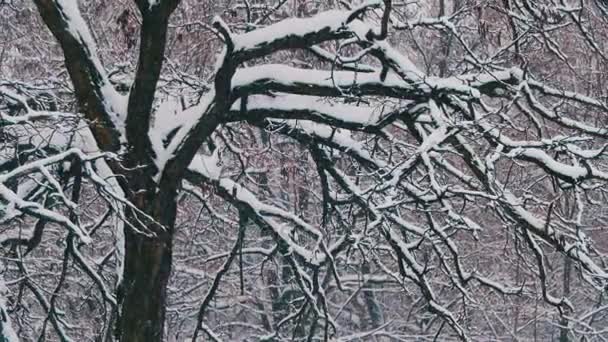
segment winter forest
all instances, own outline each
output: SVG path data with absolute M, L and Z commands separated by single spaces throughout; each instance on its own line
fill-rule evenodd
M 536 341 L 608 341 L 608 0 L 0 0 L 0 341 L 180 342 L 185 341 Z

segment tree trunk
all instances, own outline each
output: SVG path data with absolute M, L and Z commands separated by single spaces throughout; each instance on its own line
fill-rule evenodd
M 148 238 L 129 230 L 126 234 L 125 266 L 123 278 L 123 294 L 122 310 L 119 323 L 120 335 L 120 340 L 132 342 L 140 341 L 145 342 L 162 341 L 165 315 L 166 289 L 171 270 L 172 249 L 171 251 L 171 239 L 165 240 L 157 238 Z
M 125 255 L 123 277 L 119 292 L 120 303 L 117 335 L 120 341 L 129 342 L 158 342 L 163 341 L 167 293 L 167 286 L 171 272 L 172 256 L 173 229 L 176 215 L 176 204 L 172 195 L 168 201 L 157 198 L 150 202 L 153 208 L 151 216 L 157 223 L 150 223 L 146 225 L 148 232 L 153 232 L 156 236 L 151 237 L 135 230 L 130 226 L 141 227 L 142 223 L 142 215 L 137 216 L 133 213 L 129 214 L 127 219 L 130 224 L 125 224 Z

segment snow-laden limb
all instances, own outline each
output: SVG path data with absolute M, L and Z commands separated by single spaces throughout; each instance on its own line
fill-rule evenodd
M 361 130 L 372 129 L 386 125 L 398 115 L 400 111 L 388 111 L 381 107 L 356 106 L 327 102 L 316 97 L 301 95 L 279 95 L 273 96 L 255 95 L 247 98 L 245 118 L 241 113 L 241 100 L 237 101 L 229 114 L 228 121 L 247 120 L 257 121 L 265 118 L 284 119 L 301 119 L 320 122 L 346 128 Z
M 542 104 L 533 93 L 528 85 L 525 83 L 521 89 L 530 107 L 541 116 L 564 127 L 576 130 L 589 135 L 594 136 L 604 137 L 608 136 L 608 129 L 594 126 L 583 122 L 559 115 Z M 577 96 L 573 93 L 564 95 L 585 103 L 590 103 L 585 99 Z M 540 88 L 540 84 L 536 83 L 536 88 Z
M 5 102 L 12 106 L 17 107 L 17 111 L 26 113 L 17 115 L 0 110 L 0 126 L 3 127 L 10 125 L 17 125 L 30 123 L 34 123 L 40 121 L 71 120 L 75 120 L 79 117 L 76 114 L 72 113 L 56 111 L 40 110 L 33 110 L 28 103 L 28 98 L 20 94 L 9 87 L 10 82 L 0 82 L 0 103 Z
M 576 143 L 584 144 L 590 139 L 575 136 L 571 137 L 558 136 L 551 139 L 544 139 L 533 141 L 519 141 L 511 139 L 508 135 L 504 134 L 500 128 L 486 122 L 486 118 L 481 115 L 478 111 L 473 111 L 473 116 L 478 126 L 478 130 L 500 146 L 500 151 L 509 157 L 531 162 L 543 168 L 546 172 L 566 181 L 572 183 L 580 182 L 588 179 L 604 181 L 608 180 L 608 173 L 598 169 L 585 159 L 595 159 L 605 154 L 606 147 L 589 150 L 585 150 L 579 147 Z M 554 150 L 572 154 L 583 159 L 583 165 L 571 165 L 560 161 L 546 153 L 550 150 Z
M 279 243 L 285 244 L 290 251 L 295 254 L 307 265 L 315 267 L 321 266 L 328 262 L 331 254 L 339 253 L 352 240 L 347 236 L 341 236 L 324 251 L 321 244 L 325 237 L 321 231 L 295 215 L 277 207 L 263 203 L 251 191 L 228 178 L 222 178 L 219 173 L 210 170 L 208 166 L 211 162 L 206 160 L 205 156 L 199 155 L 189 167 L 190 174 L 189 181 L 195 183 L 206 182 L 217 187 L 220 195 L 242 210 L 247 210 L 251 219 L 259 225 L 270 230 Z M 292 235 L 294 228 L 312 236 L 316 242 L 312 251 L 293 240 Z M 287 224 L 280 221 L 289 222 Z
M 203 129 L 207 123 L 206 119 L 213 115 L 215 94 L 212 90 L 201 98 L 198 104 L 184 110 L 180 109 L 181 104 L 175 101 L 167 101 L 161 105 L 155 116 L 154 125 L 152 125 L 148 134 L 154 153 L 155 158 L 154 162 L 157 169 L 158 170 L 154 178 L 159 181 L 166 166 L 170 162 L 179 159 L 180 152 L 190 147 L 190 142 L 194 137 L 197 131 Z M 196 154 L 193 154 L 188 163 L 190 163 Z
M 347 71 L 337 71 L 296 68 L 279 64 L 265 64 L 262 65 L 238 69 L 232 80 L 232 86 L 236 96 L 260 93 L 265 93 L 269 91 L 274 91 L 305 95 L 328 96 L 339 96 L 351 94 L 355 95 L 360 93 L 372 95 L 391 96 L 398 98 L 414 98 L 421 95 L 416 88 L 408 84 L 394 75 L 383 81 L 380 80 L 380 69 L 370 73 L 359 73 Z
M 45 111 L 37 111 L 35 112 L 17 116 L 9 115 L 0 111 L 0 120 L 2 120 L 2 127 L 8 124 L 13 125 L 27 124 L 39 121 L 48 120 L 74 120 L 78 118 L 77 116 L 72 113 L 59 112 Z
M 118 93 L 109 81 L 107 74 L 99 58 L 95 41 L 87 24 L 80 13 L 77 2 L 66 0 L 37 0 L 35 3 L 43 19 L 64 50 L 73 52 L 65 55 L 67 68 L 74 84 L 76 97 L 79 103 L 80 109 L 88 120 L 100 123 L 91 127 L 101 148 L 110 151 L 118 151 L 122 142 L 124 142 L 124 123 L 126 116 L 126 98 Z
M 233 38 L 236 61 L 240 63 L 250 59 L 257 58 L 279 50 L 302 47 L 306 47 L 319 44 L 326 41 L 348 37 L 350 33 L 343 28 L 348 22 L 353 20 L 353 11 L 327 11 L 310 18 L 299 18 L 287 19 L 275 24 L 243 34 L 237 35 Z
M 51 184 L 55 184 L 55 189 L 63 199 L 63 203 L 74 210 L 76 206 L 64 196 L 60 186 L 57 183 L 54 177 L 47 170 L 48 166 L 53 165 L 76 158 L 83 162 L 88 163 L 92 162 L 105 156 L 104 154 L 91 155 L 91 156 L 85 154 L 79 149 L 73 148 L 49 157 L 34 161 L 13 169 L 7 173 L 0 174 L 0 195 L 6 203 L 5 208 L 7 213 L 13 210 L 18 210 L 62 225 L 73 231 L 83 242 L 87 243 L 91 241 L 86 231 L 83 231 L 81 227 L 65 216 L 49 209 L 34 201 L 29 201 L 24 199 L 18 194 L 5 185 L 11 180 L 15 180 L 20 177 L 34 173 L 40 173 L 43 179 Z
M 599 170 L 591 165 L 587 164 L 583 166 L 566 164 L 558 161 L 551 157 L 544 151 L 539 149 L 520 148 L 511 150 L 508 154 L 509 157 L 519 158 L 531 161 L 540 165 L 549 173 L 557 176 L 557 177 L 565 179 L 573 183 L 586 179 L 595 179 L 604 181 L 608 181 L 608 173 Z
M 54 211 L 45 208 L 37 202 L 27 201 L 24 200 L 4 185 L 0 183 L 0 197 L 7 203 L 8 211 L 12 209 L 27 213 L 38 218 L 48 220 L 64 226 L 72 231 L 85 243 L 90 243 L 91 239 L 87 232 L 82 230 L 80 226 L 73 222 L 68 218 Z
M 242 113 L 238 115 L 237 110 L 247 109 L 249 115 L 266 109 L 252 107 L 262 100 L 261 94 L 251 97 L 247 95 L 281 92 L 288 96 L 298 94 L 304 96 L 391 96 L 396 98 L 422 100 L 454 94 L 475 99 L 481 94 L 492 95 L 496 88 L 504 88 L 517 84 L 521 77 L 521 72 L 517 69 L 466 75 L 442 79 L 424 75 L 406 56 L 383 41 L 369 38 L 373 28 L 357 18 L 370 6 L 377 6 L 377 3 L 368 3 L 353 11 L 325 12 L 309 18 L 290 19 L 239 35 L 232 33 L 219 17 L 214 24 L 222 33 L 227 47 L 218 58 L 215 80 L 215 91 L 206 94 L 199 105 L 182 111 L 195 114 L 179 115 L 181 124 L 173 124 L 161 134 L 154 127 L 148 132 L 157 157 L 158 172 L 155 179 L 159 179 L 167 162 L 179 168 L 187 166 L 194 155 L 194 146 L 202 141 L 220 121 L 239 121 L 252 119 Z M 306 70 L 277 65 L 265 65 L 239 69 L 239 65 L 248 60 L 285 49 L 306 48 L 325 41 L 345 38 L 357 35 L 368 52 L 382 63 L 382 68 L 372 73 L 357 73 L 340 71 Z M 362 113 L 361 118 L 352 119 L 337 115 L 335 110 L 325 113 L 315 110 L 311 113 L 293 113 L 290 117 L 312 115 L 319 121 L 330 120 L 332 124 L 340 124 L 346 120 L 345 125 L 370 126 L 383 125 L 392 120 L 395 113 L 387 114 L 385 118 L 376 118 L 374 112 L 366 114 Z M 283 102 L 305 103 L 314 102 L 312 97 L 294 98 L 285 97 Z M 174 135 L 166 148 L 157 147 L 168 137 L 169 132 Z M 268 109 L 293 109 L 297 111 L 303 108 L 289 108 L 276 100 L 278 107 Z M 353 107 L 344 107 L 344 110 L 361 111 Z M 224 114 L 230 107 L 233 111 L 226 118 Z M 330 109 L 328 107 L 313 109 Z
M 114 214 L 113 221 L 113 229 L 115 237 L 115 242 L 114 242 L 116 258 L 116 271 L 117 279 L 116 283 L 120 284 L 123 274 L 125 250 L 124 230 L 125 226 L 125 208 L 133 208 L 133 206 L 126 198 L 123 189 L 119 184 L 117 176 L 112 170 L 105 158 L 99 158 L 92 163 L 84 164 L 88 170 L 88 174 L 92 179 L 93 183 L 98 187 L 100 192 L 108 202 Z M 87 134 L 82 134 L 83 140 L 91 143 L 95 140 L 89 130 Z M 104 297 L 110 298 L 109 293 L 104 293 Z
M 51 0 L 53 1 L 63 20 L 64 28 L 81 47 L 85 51 L 90 60 L 91 65 L 87 66 L 88 70 L 92 77 L 96 79 L 97 92 L 99 92 L 100 98 L 103 102 L 107 113 L 112 114 L 111 117 L 116 124 L 122 125 L 123 116 L 125 113 L 124 101 L 109 81 L 107 74 L 99 58 L 96 43 L 87 24 L 83 18 L 78 7 L 78 3 L 70 0 Z
M 498 89 L 518 84 L 521 79 L 521 71 L 517 69 L 484 73 L 475 73 L 445 78 L 427 77 L 418 72 L 410 77 L 403 77 L 395 73 L 390 73 L 383 78 L 381 70 L 365 73 L 311 69 L 303 69 L 277 64 L 266 64 L 252 67 L 238 69 L 231 81 L 235 97 L 253 94 L 265 93 L 272 91 L 294 94 L 322 96 L 379 96 L 405 99 L 420 100 L 453 94 L 476 98 L 481 94 L 492 95 Z M 392 56 L 402 56 L 399 52 L 391 51 Z M 400 71 L 406 68 L 402 64 L 396 64 Z
M 106 158 L 111 159 L 115 157 L 110 154 L 101 153 L 91 132 L 81 121 L 76 120 L 74 125 L 66 123 L 66 128 L 60 124 L 52 125 L 55 121 L 51 120 L 49 124 L 41 123 L 36 120 L 28 120 L 21 124 L 10 128 L 19 136 L 25 146 L 32 146 L 33 151 L 46 149 L 50 155 L 36 160 L 31 160 L 22 165 L 13 167 L 0 174 L 0 183 L 6 203 L 3 214 L 2 220 L 9 220 L 13 217 L 23 212 L 64 225 L 75 232 L 84 242 L 89 241 L 87 234 L 81 227 L 66 216 L 45 208 L 39 203 L 28 194 L 50 186 L 55 196 L 59 196 L 63 204 L 72 212 L 78 210 L 77 205 L 71 202 L 64 193 L 55 175 L 51 174 L 50 170 L 69 165 L 74 159 L 85 163 L 87 175 L 93 179 L 93 183 L 103 188 L 118 213 L 125 200 L 114 174 L 107 165 Z M 18 182 L 16 190 L 6 185 Z M 34 111 L 32 115 L 36 116 L 38 112 Z M 37 132 L 33 136 L 30 132 Z M 27 178 L 37 180 L 33 182 Z
M 574 101 L 594 107 L 602 111 L 608 111 L 608 108 L 605 103 L 596 99 L 576 92 L 570 91 L 559 90 L 541 82 L 531 79 L 526 81 L 528 87 L 538 91 L 542 94 Z
M 535 235 L 539 237 L 561 252 L 566 254 L 579 262 L 586 272 L 588 272 L 596 286 L 603 289 L 603 284 L 608 280 L 608 272 L 595 262 L 587 253 L 587 241 L 581 240 L 571 242 L 567 242 L 564 238 L 565 236 L 556 231 L 554 227 L 547 221 L 538 217 L 523 207 L 523 201 L 515 196 L 509 191 L 503 190 L 501 201 L 510 216 L 515 220 L 523 225 L 528 230 Z

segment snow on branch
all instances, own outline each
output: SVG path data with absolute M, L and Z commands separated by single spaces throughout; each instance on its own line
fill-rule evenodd
M 345 71 L 332 71 L 295 68 L 283 65 L 262 65 L 253 67 L 238 69 L 232 80 L 233 93 L 236 98 L 244 95 L 265 93 L 270 91 L 296 94 L 320 96 L 379 96 L 424 101 L 428 98 L 455 95 L 466 97 L 478 98 L 480 94 L 491 95 L 498 89 L 513 86 L 517 86 L 520 81 L 520 71 L 516 69 L 482 74 L 469 74 L 447 78 L 427 77 L 403 80 L 395 72 L 382 79 L 380 70 L 370 73 L 360 73 Z
M 288 119 L 302 119 L 326 123 L 358 130 L 371 129 L 385 125 L 399 115 L 401 111 L 386 111 L 381 108 L 369 107 L 360 107 L 349 105 L 327 103 L 315 97 L 300 95 L 279 95 L 273 96 L 256 95 L 248 97 L 246 114 L 244 118 L 240 111 L 241 106 L 239 100 L 235 103 L 228 119 L 236 121 L 245 119 L 255 121 L 265 118 Z
M 106 284 L 103 261 L 89 257 L 87 244 L 99 231 L 79 222 L 84 205 L 66 194 L 71 183 L 56 177 L 80 160 L 87 187 L 82 193 L 98 196 L 109 214 L 117 217 L 111 237 L 115 242 L 103 260 L 112 260 L 121 276 L 124 253 L 138 254 L 143 246 L 150 246 L 150 255 L 170 255 L 154 269 L 170 270 L 170 263 L 179 263 L 173 276 L 188 278 L 187 300 L 165 304 L 187 323 L 195 323 L 194 338 L 202 328 L 212 340 L 228 339 L 249 329 L 254 336 L 278 340 L 305 336 L 298 331 L 307 329 L 308 339 L 351 339 L 378 336 L 406 340 L 413 337 L 477 340 L 484 312 L 499 299 L 515 308 L 520 300 L 536 299 L 557 309 L 560 328 L 574 336 L 577 313 L 595 334 L 595 315 L 577 311 L 602 312 L 591 300 L 576 298 L 586 291 L 604 292 L 608 281 L 603 245 L 596 237 L 606 218 L 603 208 L 608 180 L 606 162 L 608 129 L 603 122 L 608 107 L 583 80 L 591 80 L 561 41 L 578 46 L 565 28 L 572 27 L 600 60 L 606 60 L 586 20 L 597 20 L 577 7 L 538 5 L 530 1 L 479 4 L 476 8 L 441 5 L 439 17 L 412 15 L 409 2 L 364 1 L 358 8 L 320 12 L 324 7 L 303 1 L 304 13 L 260 27 L 284 14 L 281 5 L 236 4 L 233 18 L 214 16 L 211 32 L 221 39 L 215 66 L 206 68 L 207 44 L 190 63 L 184 63 L 181 49 L 168 55 L 164 45 L 191 49 L 190 18 L 180 13 L 168 20 L 179 0 L 137 0 L 142 20 L 139 59 L 128 99 L 115 91 L 99 58 L 94 38 L 75 0 L 35 0 L 43 19 L 60 43 L 81 114 L 64 112 L 72 103 L 52 109 L 37 105 L 36 98 L 16 82 L 0 81 L 0 141 L 5 144 L 0 161 L 0 197 L 3 225 L 32 216 L 68 228 L 66 254 L 91 281 L 101 303 L 122 311 L 121 294 Z M 30 283 L 32 293 L 61 336 L 73 333 L 45 292 Z M 550 282 L 568 269 L 555 264 L 558 256 L 574 266 L 585 283 L 574 295 Z M 41 232 L 36 226 L 16 232 L 2 243 L 17 253 Z M 135 275 L 149 259 L 147 254 L 128 259 L 126 276 Z M 389 322 L 394 307 L 412 309 L 408 316 Z M 545 58 L 571 69 L 555 77 L 557 66 L 543 66 Z M 577 88 L 583 83 L 588 94 L 562 90 L 573 79 Z M 217 301 L 220 291 L 234 297 L 240 284 L 240 298 Z M 167 82 L 162 77 L 163 63 L 174 73 Z M 220 271 L 209 276 L 208 263 L 217 263 Z M 239 310 L 239 314 L 226 325 L 220 320 Z M 518 338 L 522 326 L 505 329 Z M 508 253 L 495 257 L 504 241 Z M 214 38 L 198 31 L 195 39 Z M 164 298 L 168 277 L 159 287 Z M 249 221 L 257 236 L 244 230 Z M 205 213 L 195 218 L 196 204 Z M 601 70 L 592 66 L 600 84 Z M 246 9 L 246 22 L 237 15 Z M 493 330 L 496 340 L 505 332 Z M 228 237 L 239 227 L 237 239 Z M 140 318 L 135 304 L 132 317 Z M 405 335 L 388 335 L 402 329 Z M 77 237 L 82 245 L 69 244 Z
M 60 0 L 36 0 L 36 4 L 42 17 L 65 51 L 71 51 L 75 53 L 66 53 L 66 66 L 70 74 L 81 109 L 87 119 L 102 122 L 104 126 L 98 125 L 93 131 L 97 139 L 104 149 L 118 151 L 120 143 L 120 131 L 124 124 L 126 112 L 126 98 L 117 93 L 110 82 L 106 72 L 98 56 L 95 41 L 88 27 L 81 14 L 76 1 Z
M 216 186 L 221 196 L 225 198 L 241 210 L 247 210 L 252 220 L 265 229 L 269 229 L 275 237 L 278 243 L 285 244 L 290 251 L 295 254 L 307 265 L 318 267 L 323 265 L 329 261 L 328 256 L 344 248 L 351 240 L 345 236 L 340 238 L 324 251 L 321 245 L 325 238 L 322 232 L 295 215 L 277 207 L 263 203 L 251 191 L 228 178 L 219 178 L 218 174 L 210 173 L 204 157 L 199 157 L 189 168 L 189 181 L 195 183 L 205 182 Z M 292 235 L 294 228 L 311 236 L 316 242 L 312 251 L 293 240 Z M 288 222 L 287 224 L 280 221 Z
M 327 11 L 310 18 L 296 18 L 284 20 L 272 25 L 246 33 L 234 36 L 234 46 L 235 60 L 239 63 L 266 55 L 279 50 L 298 48 L 302 48 L 318 44 L 326 41 L 348 37 L 351 34 L 343 28 L 353 13 L 349 11 Z

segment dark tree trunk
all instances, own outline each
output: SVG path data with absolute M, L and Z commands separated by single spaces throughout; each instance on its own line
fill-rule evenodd
M 167 286 L 171 272 L 172 255 L 173 229 L 175 220 L 176 204 L 172 195 L 169 199 L 154 199 L 150 216 L 157 222 L 146 223 L 147 233 L 143 234 L 135 229 L 142 230 L 142 215 L 136 215 L 132 212 L 127 214 L 129 224 L 125 225 L 125 255 L 123 277 L 119 292 L 120 308 L 117 333 L 119 341 L 132 342 L 158 342 L 163 341 L 167 294 Z M 155 236 L 146 236 L 152 232 Z
M 166 289 L 171 270 L 172 250 L 171 239 L 148 238 L 128 230 L 126 237 L 125 266 L 123 280 L 123 291 L 124 299 L 119 323 L 120 335 L 120 340 L 133 342 L 138 341 L 147 342 L 162 341 L 165 315 Z

